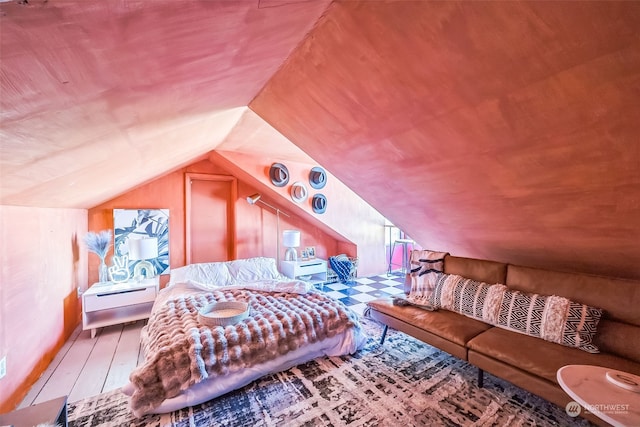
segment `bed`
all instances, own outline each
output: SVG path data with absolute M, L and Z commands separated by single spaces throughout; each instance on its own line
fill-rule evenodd
M 148 322 L 141 332 L 141 343 L 145 360 L 130 374 L 129 381 L 121 390 L 130 397 L 131 412 L 137 417 L 152 413 L 164 413 L 199 404 L 241 387 L 267 374 L 281 371 L 322 356 L 339 356 L 353 353 L 365 344 L 366 336 L 355 313 L 339 302 L 305 282 L 289 279 L 279 273 L 273 258 L 259 257 L 225 262 L 193 264 L 172 270 L 169 283 L 158 295 Z M 198 312 L 213 302 L 240 301 L 249 303 L 250 313 L 247 318 L 233 325 L 209 327 L 198 319 Z

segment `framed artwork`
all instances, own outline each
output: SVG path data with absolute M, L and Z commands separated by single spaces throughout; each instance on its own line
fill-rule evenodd
M 305 249 L 301 251 L 301 255 L 300 259 L 303 261 L 305 261 L 309 259 L 307 250 Z
M 146 260 L 151 263 L 155 269 L 156 274 L 169 274 L 169 209 L 113 209 L 114 221 L 114 255 L 121 257 L 125 255 L 129 256 L 130 251 L 129 244 L 129 239 L 150 238 L 157 238 L 157 251 L 158 257 Z M 130 260 L 128 266 L 132 278 L 136 264 L 141 260 Z
M 308 259 L 314 259 L 316 258 L 316 254 L 315 247 L 311 246 L 313 247 L 306 247 L 305 251 L 306 251 Z

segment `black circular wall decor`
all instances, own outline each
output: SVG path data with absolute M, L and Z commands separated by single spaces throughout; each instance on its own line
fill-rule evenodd
M 282 187 L 289 183 L 289 172 L 286 166 L 280 163 L 273 163 L 270 168 L 269 173 L 270 178 L 273 185 L 277 187 Z
M 322 194 L 318 193 L 313 196 L 312 201 L 312 208 L 314 212 L 314 213 L 321 214 L 325 213 L 327 206 L 327 201 L 326 197 Z
M 309 174 L 309 182 L 311 187 L 315 189 L 321 189 L 325 187 L 327 181 L 327 177 L 326 173 L 324 169 L 320 167 L 313 167 Z

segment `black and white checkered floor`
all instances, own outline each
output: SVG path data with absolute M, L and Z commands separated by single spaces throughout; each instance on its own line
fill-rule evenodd
M 384 274 L 362 278 L 357 278 L 354 282 L 348 283 L 343 283 L 339 282 L 330 284 L 325 284 L 322 289 L 325 292 L 330 296 L 341 301 L 361 316 L 368 301 L 403 293 L 404 276 L 399 272 L 393 271 L 390 275 Z

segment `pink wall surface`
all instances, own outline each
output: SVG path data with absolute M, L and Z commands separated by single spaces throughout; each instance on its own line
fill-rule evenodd
M 185 265 L 185 173 L 232 175 L 226 169 L 207 160 L 203 160 L 169 173 L 91 209 L 55 209 L 7 206 L 0 206 L 0 217 L 3 267 L 0 274 L 0 357 L 6 356 L 8 372 L 0 389 L 0 411 L 12 410 L 21 400 L 80 322 L 81 308 L 77 290 L 83 291 L 98 280 L 98 258 L 87 250 L 82 240 L 87 231 L 113 230 L 113 208 L 168 208 L 170 212 L 170 266 L 174 268 Z M 375 245 L 376 239 L 363 239 L 364 244 L 359 247 L 312 218 L 288 199 L 255 187 L 238 176 L 238 196 L 235 202 L 236 258 L 244 258 L 258 256 L 276 257 L 276 213 L 262 204 L 250 205 L 246 200 L 247 196 L 261 191 L 263 201 L 286 212 L 289 216 L 280 215 L 280 233 L 286 229 L 301 230 L 301 247 L 314 246 L 318 257 L 325 258 L 340 253 L 362 257 L 368 253 L 381 252 L 384 256 L 384 240 Z M 367 220 L 352 211 L 349 217 L 360 229 Z M 376 273 L 384 271 L 386 264 L 378 262 Z M 160 277 L 162 286 L 168 282 L 169 275 Z M 280 247 L 279 257 L 284 258 L 284 248 Z M 110 263 L 113 252 L 112 248 L 107 258 Z
M 186 172 L 203 174 L 222 175 L 231 175 L 227 170 L 208 161 L 204 160 L 168 174 L 89 210 L 88 230 L 96 231 L 113 228 L 113 209 L 166 208 L 170 210 L 170 267 L 176 268 L 186 264 L 185 240 L 185 201 L 184 178 Z M 276 212 L 262 204 L 250 205 L 246 200 L 247 196 L 256 193 L 257 189 L 239 179 L 238 184 L 238 197 L 235 202 L 236 246 L 236 258 L 263 256 L 276 258 Z M 301 231 L 301 246 L 315 246 L 319 257 L 336 254 L 338 250 L 338 242 L 318 227 L 313 225 L 273 199 L 263 195 L 262 200 L 285 211 L 290 217 L 280 215 L 280 233 L 285 229 L 296 229 Z M 98 275 L 98 259 L 90 256 L 89 263 L 89 283 L 96 282 Z M 160 285 L 165 285 L 169 279 L 169 275 L 162 275 Z M 284 248 L 280 249 L 280 259 L 284 254 Z M 107 258 L 109 261 L 113 254 L 111 250 Z
M 631 2 L 577 2 L 371 1 L 335 1 L 248 107 L 334 175 L 424 247 L 453 254 L 548 269 L 635 279 L 640 278 L 640 198 L 640 152 L 638 145 L 640 106 L 636 84 L 640 80 L 639 3 Z M 548 31 L 550 23 L 561 31 Z
M 0 357 L 6 357 L 7 375 L 1 380 L 0 393 L 0 412 L 11 410 L 23 398 L 30 386 L 46 368 L 62 345 L 80 322 L 80 307 L 77 288 L 85 288 L 87 283 L 87 251 L 83 249 L 82 238 L 87 228 L 87 211 L 83 209 L 56 209 L 8 206 L 2 205 L 0 210 L 0 257 L 2 264 L 0 271 Z
M 263 195 L 292 216 L 296 215 L 306 223 L 317 228 L 318 232 L 313 234 L 314 240 L 308 240 L 302 235 L 302 246 L 317 246 L 317 255 L 323 258 L 342 253 L 359 258 L 358 275 L 363 276 L 376 274 L 386 271 L 385 250 L 385 236 L 384 219 L 381 214 L 328 172 L 327 185 L 320 190 L 312 189 L 308 183 L 309 170 L 317 163 L 296 162 L 290 159 L 283 162 L 289 171 L 290 179 L 286 186 L 277 187 L 272 184 L 269 177 L 269 170 L 272 163 L 281 161 L 281 159 L 236 152 L 215 151 L 209 156 L 212 161 L 223 165 L 244 181 L 252 183 Z M 306 201 L 299 203 L 293 202 L 290 193 L 291 185 L 298 181 L 306 185 L 309 195 Z M 316 193 L 324 194 L 328 199 L 326 213 L 318 214 L 312 211 L 311 198 Z M 323 247 L 322 233 L 332 238 L 337 246 Z

